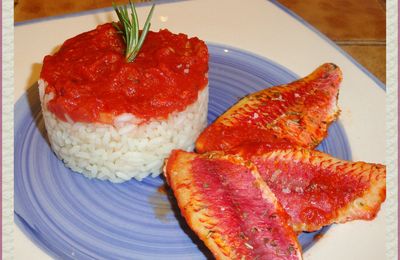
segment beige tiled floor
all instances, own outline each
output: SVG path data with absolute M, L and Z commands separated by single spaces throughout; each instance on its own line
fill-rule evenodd
M 350 1 L 344 0 L 277 0 L 282 4 L 299 15 L 301 17 L 335 42 L 370 71 L 384 83 L 386 82 L 386 27 L 385 0 L 354 0 Z M 16 22 L 28 20 L 43 17 L 70 13 L 105 7 L 112 5 L 110 0 L 90 0 L 86 1 L 70 0 L 15 0 L 15 4 L 14 17 Z M 126 0 L 116 0 L 116 3 L 128 2 Z M 147 0 L 137 0 L 134 2 L 143 2 Z

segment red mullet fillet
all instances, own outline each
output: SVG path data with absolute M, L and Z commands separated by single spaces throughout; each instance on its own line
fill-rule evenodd
M 277 150 L 271 151 L 267 146 L 265 154 L 261 151 L 266 147 L 258 149 L 245 147 L 241 150 L 236 148 L 236 152 L 245 158 L 251 160 L 257 167 L 260 174 L 291 218 L 291 222 L 295 231 L 315 231 L 326 225 L 334 223 L 342 223 L 352 220 L 359 219 L 370 220 L 375 217 L 386 197 L 386 169 L 385 165 L 360 162 L 351 162 L 337 159 L 320 151 L 303 149 L 302 148 L 294 149 Z
M 216 152 L 202 155 L 180 151 L 174 151 L 168 160 L 164 171 L 168 182 L 173 191 L 182 214 L 191 228 L 207 246 L 217 259 L 301 259 L 301 249 L 295 233 L 288 223 L 288 216 L 276 199 L 274 195 L 260 176 L 255 166 L 235 155 L 225 155 Z
M 330 124 L 337 118 L 339 111 L 337 100 L 342 74 L 338 66 L 331 63 L 327 63 L 322 65 L 306 77 L 288 84 L 272 87 L 246 96 L 224 113 L 201 134 L 196 142 L 196 150 L 200 153 L 217 150 L 227 150 L 242 144 L 254 142 L 261 142 L 280 145 L 288 144 L 313 149 L 327 136 L 327 130 Z

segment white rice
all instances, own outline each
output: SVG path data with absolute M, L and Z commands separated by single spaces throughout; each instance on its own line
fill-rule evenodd
M 207 124 L 208 98 L 208 86 L 199 92 L 198 100 L 187 107 L 184 111 L 171 113 L 166 120 L 153 120 L 140 124 L 141 120 L 131 114 L 122 114 L 116 118 L 113 125 L 94 123 L 86 123 L 74 122 L 68 118 L 66 122 L 59 119 L 51 112 L 47 110 L 47 102 L 53 98 L 52 94 L 45 95 L 45 89 L 47 85 L 43 80 L 39 80 L 39 91 L 43 116 L 48 136 L 52 149 L 59 158 L 64 161 L 65 165 L 74 171 L 82 174 L 89 178 L 96 178 L 113 182 L 123 182 L 133 178 L 140 180 L 150 175 L 154 177 L 158 176 L 161 172 L 164 159 L 169 156 L 171 149 L 182 149 L 188 151 L 193 150 L 195 140 Z

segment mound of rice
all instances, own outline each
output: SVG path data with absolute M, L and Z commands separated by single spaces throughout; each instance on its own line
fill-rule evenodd
M 161 172 L 164 160 L 169 154 L 172 149 L 192 150 L 196 139 L 207 124 L 208 98 L 208 86 L 199 92 L 198 99 L 181 112 L 174 112 L 165 120 L 153 120 L 140 124 L 140 120 L 131 114 L 122 114 L 116 118 L 113 125 L 109 125 L 97 123 L 83 123 L 70 120 L 66 122 L 59 119 L 51 112 L 47 110 L 46 104 L 53 98 L 53 93 L 45 94 L 46 82 L 39 80 L 39 91 L 42 108 L 42 112 L 51 147 L 55 153 L 69 168 L 90 178 L 96 178 L 117 183 L 126 181 L 132 178 L 140 180 L 150 175 L 154 177 L 158 176 Z

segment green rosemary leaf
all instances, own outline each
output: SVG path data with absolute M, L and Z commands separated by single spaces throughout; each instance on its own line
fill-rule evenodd
M 132 19 L 134 23 L 135 24 L 139 24 L 137 13 L 135 8 L 132 2 L 130 2 L 131 12 Z M 139 38 L 139 30 L 138 25 L 136 28 L 134 25 L 134 37 L 133 37 L 136 41 L 137 43 L 137 39 Z
M 150 24 L 152 23 L 150 23 L 153 13 L 155 6 L 154 4 L 153 4 L 148 16 L 145 23 L 144 27 L 146 27 L 146 25 L 149 25 L 150 28 Z
M 127 62 L 132 62 L 135 58 L 143 44 L 143 43 L 150 28 L 151 22 L 150 24 L 151 19 L 154 9 L 155 5 L 153 4 L 145 22 L 145 23 L 141 33 L 139 29 L 139 25 L 138 16 L 136 10 L 133 3 L 129 0 L 130 14 L 129 15 L 127 6 L 122 6 L 118 7 L 113 1 L 113 7 L 119 19 L 119 23 L 113 23 L 113 25 L 119 33 L 121 33 L 126 45 L 125 56 Z

